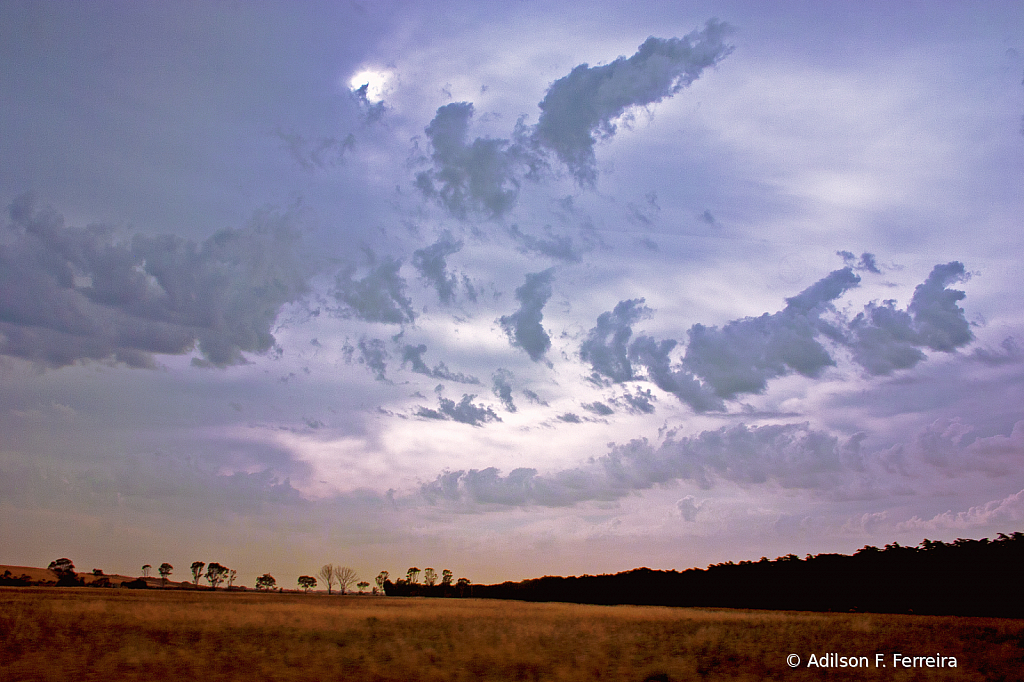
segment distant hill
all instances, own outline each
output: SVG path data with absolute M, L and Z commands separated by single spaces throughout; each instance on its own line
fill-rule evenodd
M 35 584 L 57 583 L 58 575 L 53 571 L 45 568 L 9 565 L 0 565 L 0 576 L 5 576 L 9 572 L 12 578 L 19 578 L 26 575 Z M 105 574 L 98 576 L 90 572 L 76 572 L 78 577 L 88 586 L 105 578 L 113 586 L 118 586 L 123 582 L 130 582 L 140 579 L 140 576 L 126 576 L 118 574 Z M 189 589 L 196 589 L 190 581 L 174 581 L 169 579 L 166 584 L 166 588 Z M 142 578 L 150 588 L 160 588 L 164 586 L 161 577 Z

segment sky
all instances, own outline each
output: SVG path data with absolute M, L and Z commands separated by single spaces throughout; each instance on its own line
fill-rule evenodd
M 269 571 L 284 585 L 328 562 L 354 567 L 363 579 L 427 566 L 481 583 L 650 568 L 675 569 L 789 554 L 850 553 L 865 545 L 988 537 L 1024 529 L 1024 231 L 1024 2 L 900 2 L 547 2 L 11 2 L 0 8 L 0 563 L 41 566 L 66 555 L 81 569 L 137 574 L 143 564 L 173 563 L 178 580 L 196 559 L 236 568 L 242 585 Z

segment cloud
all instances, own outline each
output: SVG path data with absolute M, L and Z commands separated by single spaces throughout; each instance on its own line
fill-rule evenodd
M 898 310 L 892 300 L 869 304 L 850 322 L 845 342 L 851 349 L 854 360 L 873 375 L 887 375 L 896 370 L 910 368 L 926 358 L 922 347 L 949 353 L 969 343 L 974 337 L 962 309 L 955 304 L 966 296 L 965 292 L 946 288 L 951 284 L 968 279 L 964 267 L 959 261 L 942 265 L 936 265 L 926 281 L 918 286 L 906 311 Z M 976 351 L 975 356 L 989 358 L 985 353 Z
M 678 367 L 672 369 L 669 354 L 678 343 L 674 340 L 664 340 L 659 342 L 648 336 L 640 336 L 629 345 L 629 358 L 635 363 L 646 367 L 650 379 L 658 388 L 674 395 L 682 402 L 689 405 L 697 412 L 725 409 L 723 401 L 713 394 L 690 373 Z
M 598 401 L 591 403 L 585 403 L 581 404 L 581 408 L 599 416 L 607 416 L 614 414 L 614 410 L 609 407 L 605 404 Z
M 488 406 L 472 404 L 473 399 L 477 396 L 465 393 L 459 403 L 439 396 L 439 409 L 435 410 L 423 407 L 418 408 L 416 415 L 425 418 L 441 420 L 450 420 L 474 426 L 480 426 L 485 423 L 494 421 L 501 422 L 500 417 Z
M 972 507 L 965 511 L 955 513 L 951 510 L 926 520 L 916 516 L 897 525 L 897 531 L 920 530 L 934 531 L 947 530 L 965 530 L 997 524 L 1017 524 L 1024 519 L 1024 489 L 1003 499 L 990 501 L 984 504 Z
M 275 134 L 285 145 L 293 159 L 306 171 L 324 170 L 342 164 L 346 152 L 351 152 L 355 145 L 355 138 L 351 133 L 342 140 L 332 137 L 328 137 L 316 139 L 308 139 L 302 135 L 293 132 L 287 133 L 279 128 Z
M 696 324 L 688 331 L 689 339 L 683 363 L 693 374 L 702 379 L 719 398 L 732 399 L 743 393 L 763 393 L 769 379 L 785 375 L 792 371 L 808 377 L 817 377 L 824 368 L 835 364 L 830 354 L 815 337 L 821 333 L 833 338 L 840 336 L 840 331 L 821 319 L 823 313 L 832 309 L 831 302 L 859 283 L 861 279 L 849 267 L 834 271 L 796 296 L 787 299 L 787 306 L 780 312 L 732 321 L 721 328 Z
M 555 417 L 561 421 L 568 423 L 579 424 L 584 421 L 577 415 L 573 413 L 564 413 Z
M 463 241 L 453 241 L 450 235 L 445 234 L 434 244 L 414 252 L 411 263 L 420 274 L 421 278 L 435 288 L 442 303 L 447 305 L 454 299 L 457 282 L 456 274 L 448 274 L 446 259 L 463 248 Z
M 677 481 L 688 481 L 708 490 L 723 481 L 747 486 L 773 483 L 783 488 L 820 490 L 832 488 L 846 467 L 850 454 L 837 438 L 803 423 L 759 426 L 736 425 L 677 439 L 671 432 L 661 446 L 654 446 L 645 439 L 638 439 L 622 445 L 611 445 L 608 453 L 581 466 L 544 475 L 531 468 L 518 468 L 503 477 L 497 468 L 444 473 L 421 487 L 421 493 L 428 501 L 522 506 L 526 505 L 567 506 L 586 501 L 613 501 L 638 491 Z
M 654 403 L 658 400 L 652 393 L 650 389 L 642 389 L 637 387 L 635 393 L 630 393 L 627 389 L 621 397 L 621 401 L 625 402 L 627 411 L 633 414 L 653 414 L 655 410 Z
M 867 252 L 861 254 L 859 261 L 855 255 L 849 251 L 842 250 L 835 253 L 843 258 L 846 265 L 856 270 L 861 270 L 870 272 L 876 274 L 880 274 L 881 272 L 877 265 L 875 255 Z
M 368 97 L 369 83 L 365 83 L 358 88 L 350 90 L 352 96 L 360 112 L 360 117 L 365 124 L 370 124 L 375 123 L 382 119 L 386 109 L 385 102 L 382 100 L 375 102 L 371 102 Z
M 645 300 L 642 298 L 620 301 L 612 311 L 603 313 L 598 317 L 596 326 L 590 330 L 586 339 L 580 346 L 580 355 L 582 360 L 590 363 L 595 373 L 608 378 L 617 383 L 629 381 L 635 378 L 632 366 L 628 356 L 628 343 L 632 334 L 632 325 L 641 320 L 649 318 L 653 312 L 644 305 Z
M 451 371 L 444 362 L 438 362 L 433 369 L 429 368 L 421 358 L 427 351 L 427 347 L 424 343 L 416 346 L 408 345 L 403 346 L 402 355 L 402 366 L 412 364 L 412 371 L 421 374 L 434 378 L 466 384 L 480 384 L 479 379 L 470 375 Z
M 265 353 L 277 344 L 271 331 L 281 307 L 306 295 L 312 271 L 298 253 L 299 236 L 293 214 L 267 211 L 257 214 L 246 228 L 221 230 L 200 244 L 174 235 L 134 235 L 130 241 L 117 241 L 111 228 L 93 225 L 85 228 L 66 227 L 63 216 L 51 208 L 37 208 L 34 194 L 23 194 L 11 203 L 9 232 L 0 243 L 0 354 L 28 359 L 48 367 L 60 367 L 87 360 L 116 361 L 135 367 L 154 367 L 153 354 L 185 354 L 197 346 L 202 356 L 197 363 L 222 367 L 246 362 L 242 352 Z
M 551 231 L 550 226 L 545 226 L 549 234 L 548 238 L 539 238 L 523 233 L 516 224 L 509 227 L 509 233 L 521 246 L 524 252 L 531 252 L 565 262 L 572 263 L 580 262 L 582 257 L 580 252 L 574 247 L 572 238 L 568 236 L 554 235 Z
M 994 366 L 1017 363 L 1021 362 L 1024 356 L 1014 337 L 1010 336 L 1005 338 L 1000 344 L 1002 351 L 997 351 L 981 348 L 976 348 L 971 357 L 985 364 Z
M 385 342 L 379 339 L 373 339 L 367 340 L 365 337 L 360 339 L 357 345 L 360 352 L 359 362 L 366 365 L 378 381 L 387 381 L 386 374 L 386 361 L 390 358 L 385 346 Z
M 538 396 L 538 394 L 533 391 L 529 389 L 523 389 L 522 392 L 525 397 L 532 403 L 537 404 L 544 406 L 548 406 L 549 404 Z
M 482 213 L 493 219 L 502 216 L 514 206 L 519 193 L 521 166 L 535 164 L 528 146 L 524 146 L 524 128 L 519 124 L 511 140 L 487 138 L 476 138 L 472 143 L 468 142 L 469 124 L 474 112 L 474 106 L 468 102 L 457 102 L 440 107 L 425 131 L 432 148 L 430 160 L 433 167 L 416 175 L 416 185 L 426 198 L 433 199 L 457 218 L 465 219 L 472 213 Z
M 509 338 L 512 345 L 524 349 L 533 361 L 539 361 L 551 346 L 550 338 L 541 325 L 543 317 L 542 309 L 552 294 L 553 267 L 541 272 L 527 274 L 523 285 L 517 288 L 515 292 L 516 299 L 521 303 L 519 310 L 511 315 L 500 317 L 499 323 Z
M 674 95 L 697 79 L 705 68 L 715 65 L 733 50 L 722 41 L 732 31 L 728 25 L 713 19 L 707 22 L 703 30 L 694 32 L 682 38 L 664 39 L 649 37 L 630 58 L 620 57 L 609 64 L 595 67 L 582 64 L 551 85 L 540 105 L 541 115 L 532 135 L 540 146 L 552 151 L 582 185 L 595 183 L 597 174 L 594 148 L 597 140 L 610 138 L 616 131 L 615 121 L 633 107 L 654 104 Z
M 369 322 L 378 322 L 396 324 L 411 322 L 415 319 L 411 300 L 405 295 L 406 283 L 399 273 L 402 262 L 391 258 L 386 259 L 378 265 L 374 253 L 368 249 L 369 271 L 364 278 L 357 280 L 352 279 L 357 269 L 354 265 L 347 267 L 336 276 L 336 284 L 333 293 L 335 298 L 347 306 L 347 313 Z
M 696 499 L 693 495 L 688 495 L 677 501 L 676 506 L 679 513 L 685 522 L 695 522 L 697 513 L 702 510 L 704 503 L 702 502 L 698 503 Z
M 517 409 L 512 398 L 512 388 L 511 381 L 513 377 L 512 373 L 508 369 L 499 368 L 492 376 L 493 386 L 492 390 L 494 394 L 502 403 L 505 407 L 507 411 L 514 413 Z

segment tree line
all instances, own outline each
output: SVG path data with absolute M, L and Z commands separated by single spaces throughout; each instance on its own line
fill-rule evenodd
M 1024 533 L 1016 532 L 1010 535 L 1000 533 L 995 540 L 958 539 L 949 543 L 925 539 L 918 547 L 888 544 L 883 548 L 867 545 L 851 555 L 835 554 L 808 555 L 804 558 L 791 554 L 771 560 L 728 562 L 682 571 L 640 568 L 611 575 L 549 576 L 517 582 L 474 586 L 474 597 L 598 604 L 621 604 L 785 610 L 987 616 L 1024 618 Z
M 388 571 L 381 571 L 376 578 L 371 594 L 376 595 L 409 596 L 413 595 L 436 596 L 466 596 L 470 591 L 469 579 L 461 578 L 452 586 L 453 572 L 445 568 L 439 575 L 432 567 L 423 571 L 424 583 L 419 583 L 420 569 L 412 566 L 407 572 L 406 578 L 390 582 Z M 116 585 L 99 569 L 92 569 L 93 580 L 88 581 L 76 571 L 73 561 L 65 557 L 52 561 L 47 568 L 55 574 L 55 580 L 35 580 L 26 574 L 15 576 L 8 569 L 0 578 L 0 586 L 25 586 L 54 585 L 60 587 L 88 586 L 93 587 L 117 587 L 144 589 L 151 587 L 147 580 L 154 570 L 151 564 L 141 566 L 142 577 L 121 581 Z M 328 595 L 332 595 L 336 586 L 341 595 L 347 595 L 353 586 L 363 595 L 371 585 L 368 581 L 360 580 L 355 570 L 349 567 L 329 563 L 322 566 L 316 576 L 305 575 L 297 577 L 297 585 L 304 593 L 318 586 L 318 577 L 327 588 Z M 229 590 L 246 590 L 244 586 L 235 586 L 238 572 L 217 562 L 194 561 L 190 567 L 192 585 L 199 589 L 201 580 L 206 579 L 209 588 L 215 590 L 223 586 Z M 280 591 L 284 589 L 271 574 L 265 573 L 255 579 L 254 588 L 259 591 Z M 165 561 L 158 568 L 162 586 L 166 588 L 169 577 L 174 573 L 174 566 Z

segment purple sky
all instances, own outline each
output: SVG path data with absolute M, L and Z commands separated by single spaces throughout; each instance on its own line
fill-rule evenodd
M 284 585 L 328 562 L 353 566 L 363 578 L 427 565 L 481 582 L 648 567 L 680 568 L 787 553 L 852 552 L 865 544 L 990 536 L 1021 530 L 1024 517 L 1024 277 L 1018 257 L 1024 247 L 1024 6 L 1020 2 L 930 3 L 695 2 L 579 3 L 232 3 L 5 2 L 0 7 L 0 422 L 0 563 L 42 565 L 66 555 L 80 568 L 131 573 L 169 560 L 181 579 L 194 559 L 235 567 L 246 584 L 268 571 Z

